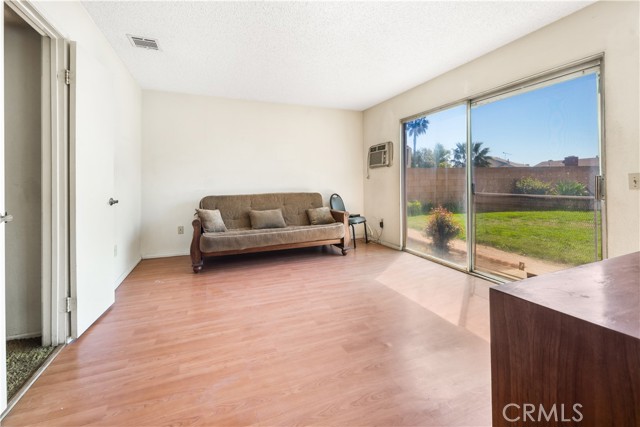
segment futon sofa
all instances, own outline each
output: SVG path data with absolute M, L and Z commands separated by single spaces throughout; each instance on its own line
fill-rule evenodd
M 270 193 L 264 194 L 207 196 L 201 199 L 193 221 L 193 236 L 190 250 L 193 270 L 195 274 L 202 270 L 204 257 L 327 245 L 335 245 L 345 256 L 350 246 L 350 234 L 348 230 L 349 213 L 323 207 L 322 195 L 318 193 Z

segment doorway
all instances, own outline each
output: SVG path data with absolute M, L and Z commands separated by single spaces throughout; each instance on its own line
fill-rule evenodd
M 10 398 L 9 409 L 42 370 L 42 364 L 51 359 L 69 335 L 69 314 L 65 311 L 69 292 L 68 209 L 68 96 L 64 73 L 58 73 L 68 66 L 68 44 L 29 2 L 5 1 L 3 5 L 4 18 L 2 22 L 4 83 L 3 88 L 4 129 L 0 178 L 0 198 L 3 202 L 0 241 L 4 254 L 0 262 L 0 288 L 5 297 L 3 326 L 0 331 L 0 338 L 6 339 L 6 361 L 0 369 L 0 409 L 4 409 Z
M 599 67 L 592 67 L 502 95 L 471 103 L 471 133 L 473 141 L 490 141 L 492 150 L 511 167 L 487 167 L 472 163 L 472 173 L 474 185 L 474 267 L 476 271 L 516 280 L 565 269 L 602 259 L 602 226 L 601 157 L 599 115 Z
M 405 247 L 408 251 L 433 257 L 445 263 L 464 269 L 467 264 L 467 242 L 465 230 L 467 206 L 466 187 L 466 171 L 457 154 L 460 150 L 464 151 L 466 146 L 467 126 L 467 109 L 465 104 L 460 104 L 435 111 L 406 123 L 405 130 L 407 141 L 407 156 L 405 180 L 407 207 Z
M 413 117 L 403 122 L 403 137 L 405 145 L 404 180 L 405 238 L 404 249 L 418 255 L 499 281 L 519 280 L 600 260 L 606 257 L 605 230 L 601 96 L 601 58 L 586 60 L 458 103 Z
M 4 4 L 4 82 L 5 142 L 4 146 L 5 196 L 5 208 L 14 218 L 5 230 L 5 283 L 7 362 L 7 399 L 11 399 L 45 361 L 54 348 L 42 343 L 42 209 L 43 205 L 42 172 L 42 90 L 41 86 L 43 37 L 8 6 Z

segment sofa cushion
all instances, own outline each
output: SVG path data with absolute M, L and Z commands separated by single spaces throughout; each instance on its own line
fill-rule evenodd
M 285 228 L 275 229 L 263 229 L 257 230 L 249 228 L 239 229 L 230 229 L 225 233 L 205 233 L 201 236 L 200 245 L 200 250 L 205 253 L 228 251 L 238 251 L 252 248 L 312 241 L 342 239 L 345 234 L 345 228 L 343 223 L 336 222 L 332 224 L 320 225 L 298 226 L 289 226 Z
M 250 210 L 260 210 L 281 209 L 285 222 L 289 226 L 310 225 L 306 209 L 323 207 L 322 195 L 318 193 L 267 193 L 265 194 L 225 195 L 207 196 L 201 199 L 199 208 L 208 209 L 219 209 L 225 224 L 228 230 L 246 228 L 251 228 L 249 214 Z
M 221 214 L 219 210 L 197 209 L 196 210 L 201 222 L 204 232 L 226 232 L 227 230 L 224 222 L 223 222 Z
M 249 213 L 252 230 L 253 229 L 285 228 L 286 224 L 282 215 L 282 211 L 279 209 L 274 209 L 270 210 L 266 210 L 260 211 L 253 210 Z
M 327 207 L 321 207 L 319 208 L 307 209 L 307 214 L 311 225 L 330 224 L 336 222 L 331 213 L 330 209 Z

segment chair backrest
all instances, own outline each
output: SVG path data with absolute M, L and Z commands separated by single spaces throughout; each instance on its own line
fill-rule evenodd
M 331 195 L 330 200 L 330 205 L 331 209 L 332 209 L 340 211 L 346 211 L 346 209 L 343 201 L 341 197 L 336 193 L 335 193 Z

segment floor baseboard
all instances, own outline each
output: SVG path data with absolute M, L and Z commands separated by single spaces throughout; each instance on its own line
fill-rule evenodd
M 130 268 L 129 268 L 116 280 L 115 287 L 117 289 L 131 272 L 135 269 L 142 259 L 142 257 L 139 257 L 133 264 Z
M 166 258 L 171 257 L 184 256 L 188 256 L 190 252 L 179 252 L 175 253 L 155 254 L 149 254 L 141 256 L 143 260 L 148 259 Z

